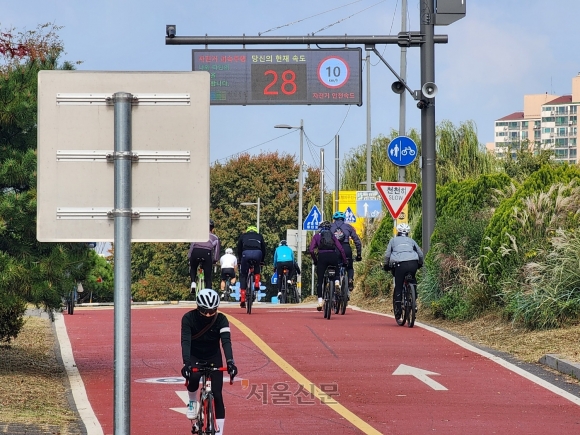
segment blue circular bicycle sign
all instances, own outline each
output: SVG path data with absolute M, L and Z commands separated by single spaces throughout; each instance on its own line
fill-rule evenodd
M 406 166 L 412 163 L 417 156 L 417 146 L 413 140 L 406 136 L 400 136 L 392 139 L 387 148 L 388 156 L 392 163 L 398 166 Z

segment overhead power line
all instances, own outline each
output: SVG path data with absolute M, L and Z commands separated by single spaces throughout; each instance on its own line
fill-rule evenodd
M 314 17 L 319 16 L 338 9 L 357 3 L 364 0 L 357 0 L 350 3 L 343 5 L 337 7 L 317 14 L 308 17 L 295 21 L 279 26 L 270 29 L 263 32 L 258 33 L 259 36 L 266 33 L 285 27 L 304 21 Z
M 312 35 L 327 29 L 346 20 L 367 10 L 373 7 L 385 2 L 387 0 L 381 0 L 381 1 L 370 6 L 364 9 L 349 16 L 339 20 L 318 30 L 318 31 L 312 33 Z

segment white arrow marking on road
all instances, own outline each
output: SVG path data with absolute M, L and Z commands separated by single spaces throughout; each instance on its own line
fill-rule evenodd
M 186 407 L 189 403 L 189 399 L 188 392 L 187 390 L 185 391 L 175 391 L 176 393 L 184 403 L 184 406 L 180 408 L 169 408 L 172 410 L 185 415 L 186 411 Z
M 435 381 L 429 378 L 428 375 L 441 375 L 438 373 L 432 372 L 418 368 L 401 364 L 393 373 L 393 375 L 409 375 L 413 376 L 419 380 L 423 382 L 435 390 L 448 390 L 447 388 Z

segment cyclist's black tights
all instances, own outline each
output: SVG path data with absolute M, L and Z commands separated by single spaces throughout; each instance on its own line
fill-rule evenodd
M 212 251 L 210 250 L 199 248 L 194 248 L 191 253 L 190 260 L 190 276 L 191 282 L 197 282 L 197 273 L 198 265 L 201 263 L 204 274 L 204 282 L 205 288 L 212 289 Z
M 338 272 L 339 254 L 335 252 L 323 252 L 318 254 L 317 265 L 317 295 L 320 299 L 322 296 L 322 288 L 324 276 L 326 270 L 328 266 L 334 266 Z
M 224 372 L 217 371 L 212 373 L 212 390 L 215 402 L 215 419 L 221 419 L 225 418 L 225 409 L 222 392 L 223 386 L 223 380 Z M 189 380 L 189 383 L 187 387 L 188 391 L 192 392 L 197 391 L 200 385 L 199 382 L 201 377 L 201 373 L 193 373 Z M 217 367 L 221 367 L 223 364 L 221 356 L 203 361 L 206 361 L 212 363 Z M 192 355 L 192 367 L 195 367 L 196 362 L 201 361 Z
M 403 284 L 405 276 L 409 273 L 413 276 L 413 279 L 415 279 L 415 275 L 418 268 L 418 260 L 411 260 L 397 263 L 394 271 L 395 283 L 395 301 L 399 302 L 402 300 L 402 296 Z

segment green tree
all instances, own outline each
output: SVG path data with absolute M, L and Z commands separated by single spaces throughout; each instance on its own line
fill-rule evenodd
M 13 29 L 7 29 L 0 32 L 0 256 L 3 267 L 1 272 L 0 289 L 3 301 L 12 301 L 17 304 L 27 301 L 51 310 L 60 308 L 61 298 L 77 282 L 83 280 L 92 264 L 86 244 L 40 243 L 36 240 L 36 169 L 37 119 L 37 75 L 40 70 L 53 69 L 72 69 L 73 65 L 68 62 L 60 63 L 59 59 L 63 51 L 63 45 L 58 35 L 59 27 L 49 24 L 38 27 L 35 31 L 18 32 Z M 22 315 L 19 309 L 11 315 Z
M 280 240 L 286 239 L 286 229 L 297 229 L 298 213 L 298 165 L 294 156 L 275 153 L 264 153 L 256 156 L 244 154 L 223 163 L 216 163 L 210 169 L 210 217 L 215 221 L 215 231 L 221 241 L 222 255 L 227 247 L 236 250 L 237 240 L 249 225 L 255 225 L 257 216 L 257 206 L 241 206 L 241 202 L 256 202 L 260 197 L 260 232 L 264 237 L 267 247 L 267 252 L 262 282 L 269 283 L 272 272 L 273 253 Z M 189 289 L 187 257 L 188 244 L 160 244 L 135 244 L 132 253 L 132 273 L 134 282 L 133 289 L 134 297 L 143 298 L 164 297 L 161 288 L 163 282 L 174 290 L 166 291 L 177 297 L 185 297 Z M 303 194 L 303 219 L 311 206 L 317 202 L 320 194 L 320 175 L 318 170 L 309 168 L 306 172 Z M 308 255 L 303 255 L 303 282 L 308 283 L 310 259 Z M 219 278 L 217 272 L 214 276 L 213 288 L 218 288 Z M 148 294 L 147 287 L 153 290 Z
M 511 145 L 511 152 L 507 152 L 501 163 L 507 175 L 519 182 L 523 182 L 526 178 L 546 164 L 558 165 L 558 163 L 551 160 L 554 154 L 552 150 L 532 149 L 528 140 Z

